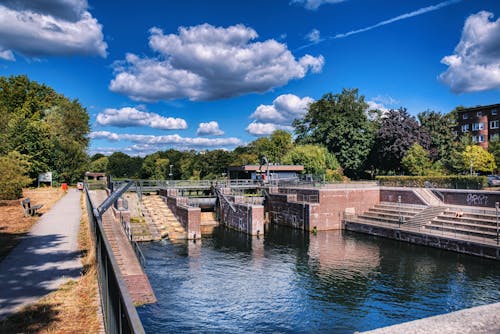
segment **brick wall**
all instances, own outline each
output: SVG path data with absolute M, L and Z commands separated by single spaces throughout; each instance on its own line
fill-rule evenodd
M 264 207 L 261 205 L 253 205 L 241 203 L 233 203 L 234 211 L 226 201 L 219 201 L 220 205 L 219 210 L 220 219 L 221 223 L 236 230 L 244 232 L 251 235 L 262 235 L 264 232 Z
M 419 205 L 427 205 L 418 197 L 417 197 L 411 188 L 400 188 L 384 187 L 380 187 L 380 201 L 385 202 L 398 202 L 398 196 L 401 196 L 401 202 L 403 203 Z

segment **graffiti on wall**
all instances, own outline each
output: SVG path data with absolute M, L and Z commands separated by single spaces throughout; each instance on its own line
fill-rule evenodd
M 466 198 L 467 205 L 471 206 L 475 206 L 479 205 L 482 206 L 486 206 L 488 203 L 488 195 L 480 194 L 475 194 L 469 193 Z

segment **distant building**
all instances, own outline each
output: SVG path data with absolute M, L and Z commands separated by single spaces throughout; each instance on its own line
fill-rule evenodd
M 457 133 L 460 136 L 466 134 L 470 134 L 474 143 L 476 143 L 487 150 L 488 146 L 488 141 L 495 139 L 499 139 L 500 133 L 500 104 L 493 104 L 495 105 L 479 106 L 465 109 L 458 111 L 457 116 L 458 120 Z
M 263 166 L 255 165 L 246 165 L 240 166 L 228 167 L 229 179 L 261 179 L 262 176 L 267 177 L 267 172 L 269 167 L 269 179 L 282 179 L 293 178 L 297 177 L 297 174 L 303 172 L 305 166 L 299 165 L 261 165 Z

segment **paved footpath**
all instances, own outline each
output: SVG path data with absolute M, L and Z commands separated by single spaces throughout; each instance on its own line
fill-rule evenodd
M 0 264 L 0 320 L 18 309 L 38 300 L 45 295 L 55 290 L 68 280 L 80 277 L 82 266 L 80 260 L 80 253 L 78 249 L 78 234 L 81 215 L 80 192 L 71 188 L 66 195 L 61 199 L 46 213 L 42 216 L 27 235 Z

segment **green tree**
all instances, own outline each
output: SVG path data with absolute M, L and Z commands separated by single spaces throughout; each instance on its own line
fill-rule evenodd
M 28 186 L 32 181 L 32 179 L 28 177 L 29 165 L 30 165 L 26 157 L 15 151 L 11 151 L 6 155 L 0 157 L 0 200 L 10 200 L 20 198 L 22 195 L 22 188 Z
M 115 177 L 120 178 L 135 178 L 139 177 L 142 165 L 142 158 L 138 157 L 131 157 L 124 153 L 120 152 L 115 152 L 108 157 L 108 168 L 107 173 Z
M 96 159 L 91 161 L 89 167 L 89 171 L 94 172 L 106 172 L 108 169 L 109 158 L 103 155 L 102 156 Z
M 286 154 L 283 159 L 283 163 L 295 165 L 304 165 L 304 173 L 319 175 L 328 175 L 327 180 L 334 180 L 332 179 L 340 180 L 342 177 L 342 173 L 340 165 L 333 154 L 329 153 L 325 147 L 317 145 L 308 144 L 304 145 L 297 145 Z
M 429 153 L 421 146 L 416 142 L 405 154 L 401 162 L 402 166 L 406 172 L 410 175 L 423 176 L 429 174 L 430 169 L 431 171 L 432 163 L 429 157 Z
M 462 155 L 464 166 L 469 166 L 471 174 L 475 172 L 486 172 L 490 173 L 497 168 L 496 167 L 494 156 L 481 147 L 477 145 L 467 145 Z
M 326 94 L 319 100 L 311 104 L 307 113 L 304 117 L 293 122 L 297 136 L 297 144 L 317 144 L 325 146 L 329 152 L 333 153 L 344 169 L 347 176 L 356 177 L 361 175 L 374 141 L 375 127 L 368 119 L 366 113 L 368 106 L 364 100 L 364 96 L 358 94 L 358 89 L 344 89 L 341 94 Z
M 430 143 L 429 148 L 430 158 L 434 161 L 444 159 L 448 159 L 452 150 L 453 144 L 456 140 L 456 135 L 454 131 L 457 124 L 456 119 L 456 113 L 452 112 L 448 114 L 442 114 L 438 112 L 427 110 L 417 115 L 421 127 L 421 131 L 424 131 L 428 133 L 430 138 Z
M 30 162 L 30 175 L 35 178 L 39 172 L 53 171 L 57 181 L 73 183 L 81 178 L 87 166 L 88 158 L 86 151 L 88 146 L 89 120 L 87 112 L 76 99 L 72 101 L 47 86 L 30 80 L 25 76 L 15 76 L 7 78 L 0 76 L 0 155 L 4 155 L 11 151 L 16 151 L 27 156 Z
M 500 166 L 500 139 L 496 138 L 492 139 L 491 139 L 488 144 L 488 152 L 492 154 L 494 156 L 496 167 Z

